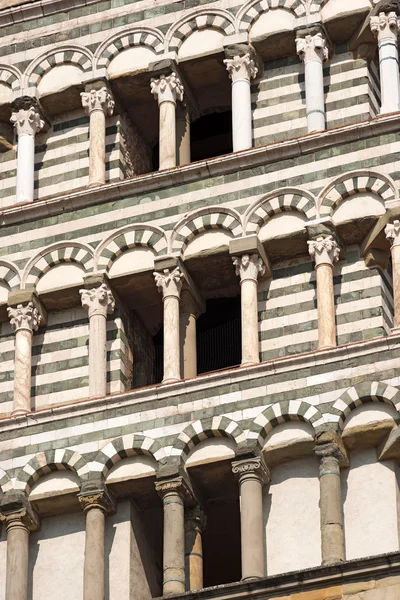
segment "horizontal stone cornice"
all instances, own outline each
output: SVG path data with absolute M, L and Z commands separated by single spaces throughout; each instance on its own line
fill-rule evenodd
M 389 115 L 380 116 L 372 120 L 345 126 L 318 133 L 309 134 L 296 138 L 226 155 L 208 160 L 195 162 L 185 166 L 141 175 L 134 178 L 107 184 L 94 188 L 84 189 L 39 200 L 34 202 L 7 207 L 0 211 L 0 222 L 2 226 L 30 221 L 77 210 L 90 206 L 124 199 L 126 196 L 144 193 L 153 193 L 159 190 L 226 174 L 299 157 L 320 150 L 385 134 L 398 132 L 400 128 L 400 112 Z
M 400 332 L 387 337 L 381 337 L 366 341 L 356 342 L 327 349 L 275 359 L 251 367 L 243 368 L 239 367 L 200 376 L 192 379 L 164 385 L 160 384 L 92 400 L 86 399 L 70 404 L 43 409 L 17 417 L 5 417 L 0 420 L 0 433 L 16 430 L 20 432 L 25 428 L 34 427 L 48 423 L 58 422 L 83 415 L 99 413 L 117 408 L 133 406 L 140 406 L 140 410 L 146 410 L 150 405 L 168 401 L 171 396 L 177 398 L 182 397 L 182 404 L 190 394 L 205 390 L 209 391 L 224 385 L 228 386 L 238 384 L 260 378 L 310 368 L 334 364 L 346 363 L 350 360 L 370 354 L 381 354 L 387 351 L 397 349 L 400 342 Z M 373 379 L 379 378 L 379 372 L 375 372 Z

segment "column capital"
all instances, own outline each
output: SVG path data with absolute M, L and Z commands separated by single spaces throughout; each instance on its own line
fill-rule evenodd
M 115 307 L 115 300 L 109 287 L 104 283 L 98 287 L 90 289 L 83 289 L 79 290 L 83 307 L 88 309 L 89 320 L 94 315 L 101 315 L 106 318 L 108 314 L 112 314 Z
M 257 282 L 259 275 L 264 275 L 266 269 L 264 263 L 262 259 L 257 252 L 252 254 L 244 254 L 240 256 L 233 256 L 232 258 L 233 264 L 235 268 L 236 275 L 240 276 L 241 283 L 246 280 L 252 280 Z
M 111 514 L 115 512 L 116 508 L 114 500 L 112 496 L 109 491 L 105 488 L 98 488 L 100 489 L 86 490 L 81 491 L 78 495 L 78 499 L 81 507 L 85 513 L 94 508 L 98 508 L 106 514 Z
M 238 479 L 240 483 L 249 479 L 256 479 L 261 482 L 262 485 L 269 483 L 271 478 L 269 469 L 261 457 L 253 457 L 232 462 L 232 472 Z
M 45 120 L 44 120 L 38 104 L 36 100 L 28 96 L 24 96 L 19 98 L 18 98 L 11 103 L 11 108 L 12 112 L 10 120 L 14 127 L 18 136 L 27 135 L 34 136 L 42 130 L 45 125 Z
M 400 25 L 400 20 L 396 13 L 393 11 L 388 13 L 382 12 L 375 16 L 370 16 L 370 27 L 372 32 L 377 38 L 379 42 L 386 40 L 390 40 L 397 41 Z
M 21 330 L 26 330 L 32 333 L 38 329 L 42 317 L 41 316 L 37 308 L 36 309 L 31 301 L 26 304 L 19 304 L 14 307 L 8 307 L 7 312 L 12 327 L 15 333 Z
M 327 60 L 329 56 L 329 51 L 322 33 L 319 32 L 313 35 L 307 35 L 303 37 L 296 38 L 296 51 L 300 58 L 305 62 L 313 60 L 319 60 L 323 62 Z
M 158 78 L 152 78 L 150 84 L 151 92 L 158 101 L 159 106 L 163 102 L 171 102 L 176 105 L 177 100 L 183 101 L 184 89 L 179 76 L 174 71 L 169 75 L 162 75 Z
M 320 462 L 320 475 L 331 473 L 339 474 L 341 466 L 345 467 L 349 465 L 349 461 L 347 451 L 343 443 L 341 436 L 336 431 L 326 431 L 316 435 L 316 444 L 314 448 L 314 452 Z
M 94 111 L 102 111 L 106 117 L 113 114 L 115 104 L 110 90 L 105 85 L 99 89 L 93 89 L 80 93 L 81 97 L 82 105 L 88 115 L 90 115 Z
M 40 527 L 40 521 L 38 516 L 27 499 L 20 497 L 16 498 L 14 494 L 9 497 L 3 497 L 0 507 L 0 521 L 4 523 L 8 532 L 12 529 L 17 529 L 22 528 L 28 531 L 37 531 Z
M 315 261 L 316 268 L 322 264 L 328 264 L 333 267 L 334 263 L 339 261 L 340 249 L 336 241 L 332 235 L 329 235 L 325 237 L 318 237 L 314 240 L 308 241 L 309 254 Z
M 155 482 L 155 487 L 156 491 L 165 503 L 167 501 L 167 497 L 173 494 L 178 494 L 183 502 L 181 503 L 193 502 L 193 494 L 191 489 L 186 479 L 182 476 L 178 476 L 170 478 L 159 480 Z
M 231 79 L 233 83 L 240 80 L 244 80 L 250 82 L 251 79 L 256 77 L 258 70 L 252 57 L 250 53 L 247 53 L 242 56 L 235 56 L 232 58 L 228 58 L 223 61 L 226 66 L 228 72 Z
M 163 296 L 163 300 L 166 298 L 171 296 L 179 299 L 180 297 L 184 275 L 180 268 L 176 266 L 176 268 L 172 270 L 168 268 L 165 269 L 161 272 L 156 271 L 153 273 L 155 280 L 156 285 L 158 289 Z
M 392 224 L 388 223 L 385 228 L 385 233 L 386 237 L 391 243 L 392 247 L 400 245 L 400 221 L 398 220 L 394 220 Z
M 186 509 L 185 512 L 185 531 L 198 530 L 201 532 L 204 530 L 207 524 L 207 518 L 203 510 L 199 505 L 195 507 Z

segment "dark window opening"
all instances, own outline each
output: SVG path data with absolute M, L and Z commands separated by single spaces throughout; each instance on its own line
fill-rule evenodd
M 232 144 L 232 114 L 230 110 L 224 112 L 214 113 L 203 116 L 191 124 L 190 136 L 191 140 L 191 161 L 193 162 L 231 153 L 233 149 Z
M 154 349 L 155 351 L 153 367 L 153 383 L 161 383 L 163 376 L 163 371 L 164 367 L 163 360 L 163 327 L 161 327 L 157 334 L 153 337 Z
M 197 321 L 197 373 L 199 374 L 239 365 L 241 360 L 241 313 L 240 296 L 233 298 L 208 299 L 206 306 L 206 312 L 201 315 Z

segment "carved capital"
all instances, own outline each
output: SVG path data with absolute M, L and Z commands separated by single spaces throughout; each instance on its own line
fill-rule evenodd
M 150 84 L 151 92 L 158 101 L 159 106 L 163 102 L 171 102 L 176 104 L 177 100 L 183 101 L 184 89 L 179 77 L 174 71 L 169 76 L 163 75 L 158 79 L 152 78 Z
M 14 127 L 18 136 L 27 135 L 34 136 L 41 131 L 45 124 L 38 106 L 34 100 L 29 98 L 22 98 L 20 102 L 16 101 L 11 105 L 12 111 L 10 120 Z
M 238 479 L 240 484 L 248 479 L 257 479 L 263 485 L 269 483 L 271 478 L 269 469 L 265 464 L 261 457 L 256 457 L 232 462 L 232 472 Z
M 102 111 L 106 116 L 110 116 L 113 114 L 115 103 L 113 99 L 112 95 L 109 89 L 105 86 L 100 89 L 96 90 L 94 89 L 88 92 L 81 92 L 81 97 L 82 105 L 86 112 L 89 116 L 93 111 Z
M 163 299 L 171 296 L 179 298 L 181 292 L 182 286 L 182 282 L 184 275 L 181 271 L 179 267 L 177 267 L 171 271 L 170 269 L 165 269 L 161 272 L 154 272 L 155 282 L 159 291 L 163 294 Z
M 88 309 L 89 320 L 94 315 L 101 315 L 106 318 L 107 314 L 112 314 L 115 307 L 115 301 L 110 289 L 106 284 L 103 284 L 98 287 L 89 290 L 83 289 L 80 290 L 82 305 L 83 307 Z
M 5 496 L 1 501 L 0 514 L 0 521 L 4 523 L 8 532 L 12 529 L 24 529 L 30 531 L 37 531 L 40 527 L 40 523 L 39 518 L 29 502 L 26 498 L 16 498 L 13 493 L 9 498 Z
M 379 43 L 384 40 L 390 40 L 397 41 L 398 34 L 400 26 L 400 20 L 395 12 L 390 12 L 386 14 L 384 12 L 380 12 L 379 15 L 370 17 L 370 28 L 373 33 L 377 38 Z
M 228 58 L 223 61 L 228 71 L 230 77 L 233 83 L 239 80 L 245 80 L 249 82 L 251 79 L 256 77 L 258 70 L 256 66 L 254 61 L 249 53 L 244 54 L 246 55 L 240 56 L 236 56 L 233 58 Z
M 315 240 L 308 241 L 309 252 L 311 257 L 314 259 L 317 267 L 322 264 L 327 264 L 332 265 L 339 260 L 340 249 L 336 241 L 331 234 L 325 237 L 319 237 Z
M 115 512 L 115 504 L 114 500 L 109 492 L 105 489 L 99 489 L 97 490 L 93 490 L 82 492 L 78 494 L 78 499 L 81 507 L 85 513 L 93 508 L 97 508 L 101 510 L 106 514 L 110 514 Z
M 185 531 L 197 530 L 203 532 L 207 524 L 207 518 L 203 510 L 198 506 L 185 510 Z
M 238 257 L 234 256 L 232 259 L 235 269 L 236 275 L 240 276 L 241 283 L 246 280 L 252 280 L 257 282 L 259 275 L 264 275 L 265 271 L 265 266 L 263 261 L 256 252 L 250 255 L 248 254 L 244 254 Z
M 155 482 L 156 491 L 162 499 L 165 505 L 171 500 L 171 496 L 179 496 L 182 501 L 182 503 L 193 500 L 193 496 L 190 488 L 186 480 L 182 476 L 178 476 L 170 479 L 160 480 Z
M 385 233 L 386 237 L 391 243 L 392 247 L 400 245 L 400 221 L 398 220 L 394 220 L 393 224 L 387 224 L 385 228 Z
M 34 306 L 31 301 L 27 305 L 19 304 L 15 307 L 8 307 L 7 312 L 10 319 L 10 323 L 15 333 L 20 330 L 27 330 L 31 332 L 37 331 L 41 320 L 41 316 L 38 310 Z
M 316 444 L 313 451 L 319 460 L 320 466 L 320 475 L 329 474 L 340 474 L 340 466 L 348 466 L 348 455 L 341 436 L 336 431 L 326 431 L 316 435 Z
M 312 60 L 319 60 L 323 62 L 327 60 L 329 56 L 329 52 L 327 47 L 326 42 L 321 33 L 318 33 L 314 35 L 307 35 L 304 37 L 296 39 L 296 51 L 300 58 L 305 62 Z

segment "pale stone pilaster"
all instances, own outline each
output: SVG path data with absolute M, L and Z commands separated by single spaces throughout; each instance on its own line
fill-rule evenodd
M 270 472 L 260 457 L 253 457 L 232 462 L 232 470 L 238 479 L 240 490 L 241 547 L 242 573 L 242 581 L 250 580 L 264 577 L 266 560 L 265 553 L 265 530 L 263 522 L 263 485 L 270 482 Z
M 206 518 L 203 511 L 199 506 L 185 511 L 185 563 L 186 591 L 195 591 L 203 588 L 203 557 L 202 534 L 206 525 Z
M 328 58 L 328 51 L 325 40 L 321 33 L 317 33 L 296 39 L 296 49 L 297 53 L 304 62 L 305 76 L 306 111 L 308 132 L 322 131 L 326 129 L 325 118 L 324 84 L 323 81 L 323 64 Z
M 158 101 L 159 109 L 159 170 L 175 167 L 177 163 L 176 152 L 176 103 L 183 100 L 183 86 L 177 74 L 173 71 L 169 76 L 163 75 L 157 79 L 151 78 L 151 92 Z
M 224 61 L 232 82 L 232 122 L 233 152 L 251 148 L 252 146 L 252 123 L 250 83 L 252 78 L 255 78 L 258 70 L 249 52 L 244 55 L 226 59 Z
M 91 289 L 81 289 L 80 292 L 83 307 L 88 309 L 89 325 L 89 393 L 90 397 L 98 397 L 105 396 L 107 392 L 107 346 L 106 331 L 107 315 L 113 313 L 115 305 L 115 301 L 109 287 L 103 283 L 98 287 Z
M 165 269 L 161 272 L 155 272 L 154 275 L 156 284 L 163 297 L 164 326 L 164 370 L 163 383 L 175 382 L 180 380 L 180 335 L 179 312 L 179 303 L 182 286 L 182 280 L 184 276 L 178 266 L 174 269 Z
M 236 268 L 236 274 L 240 276 L 241 294 L 241 320 L 242 342 L 242 357 L 241 366 L 245 367 L 259 363 L 258 321 L 257 299 L 258 277 L 265 273 L 265 266 L 263 261 L 257 253 L 253 254 L 244 254 L 239 257 L 232 257 L 233 263 Z
M 105 586 L 105 555 L 104 551 L 105 539 L 105 515 L 115 511 L 115 507 L 112 499 L 108 492 L 102 488 L 98 490 L 92 490 L 78 494 L 78 498 L 86 518 L 85 547 L 84 572 L 83 593 L 83 600 L 104 600 Z
M 113 115 L 115 105 L 110 90 L 104 86 L 99 89 L 92 89 L 81 94 L 82 105 L 90 119 L 89 130 L 90 141 L 89 158 L 89 186 L 96 186 L 104 184 L 106 179 L 105 153 L 106 153 L 105 135 L 106 125 L 106 117 Z
M 347 459 L 346 452 L 339 436 L 333 432 L 328 432 L 318 437 L 314 451 L 319 460 L 320 504 L 321 542 L 322 565 L 329 565 L 345 561 L 344 522 L 341 491 L 340 463 L 345 463 Z
M 38 330 L 41 319 L 39 312 L 34 306 L 31 301 L 26 304 L 19 304 L 15 307 L 8 307 L 7 310 L 11 325 L 15 333 L 14 383 L 13 408 L 12 415 L 17 416 L 31 411 L 31 378 L 32 356 L 32 348 L 33 332 Z
M 381 87 L 381 114 L 396 112 L 400 110 L 400 84 L 399 67 L 398 36 L 400 24 L 400 20 L 394 11 L 387 14 L 382 12 L 377 16 L 370 17 L 370 24 L 371 30 L 378 40 L 380 77 Z
M 34 172 L 35 150 L 35 135 L 41 131 L 45 124 L 37 102 L 32 98 L 25 96 L 15 100 L 11 104 L 12 115 L 10 120 L 14 127 L 18 137 L 17 158 L 16 203 L 32 202 L 34 198 Z
M 190 496 L 190 491 L 183 477 L 179 476 L 172 479 L 157 481 L 155 484 L 156 490 L 163 502 L 164 520 L 163 565 L 163 596 L 171 596 L 185 593 L 185 542 L 184 519 L 184 499 Z
M 335 262 L 339 260 L 340 249 L 336 241 L 331 234 L 308 242 L 310 256 L 315 260 L 317 296 L 318 324 L 318 348 L 322 349 L 336 346 L 336 332 L 334 302 L 333 267 Z
M 6 498 L 2 501 L 1 514 L 1 521 L 5 523 L 7 534 L 7 554 L 6 577 L 6 585 L 5 600 L 28 600 L 29 596 L 28 583 L 29 547 L 29 532 L 39 529 L 39 521 L 37 516 L 31 507 L 27 500 L 15 500 L 14 498 L 8 502 Z
M 392 276 L 393 286 L 393 301 L 394 307 L 393 330 L 397 332 L 400 328 L 400 220 L 394 220 L 393 224 L 387 224 L 385 228 L 385 233 L 386 237 L 391 243 Z

